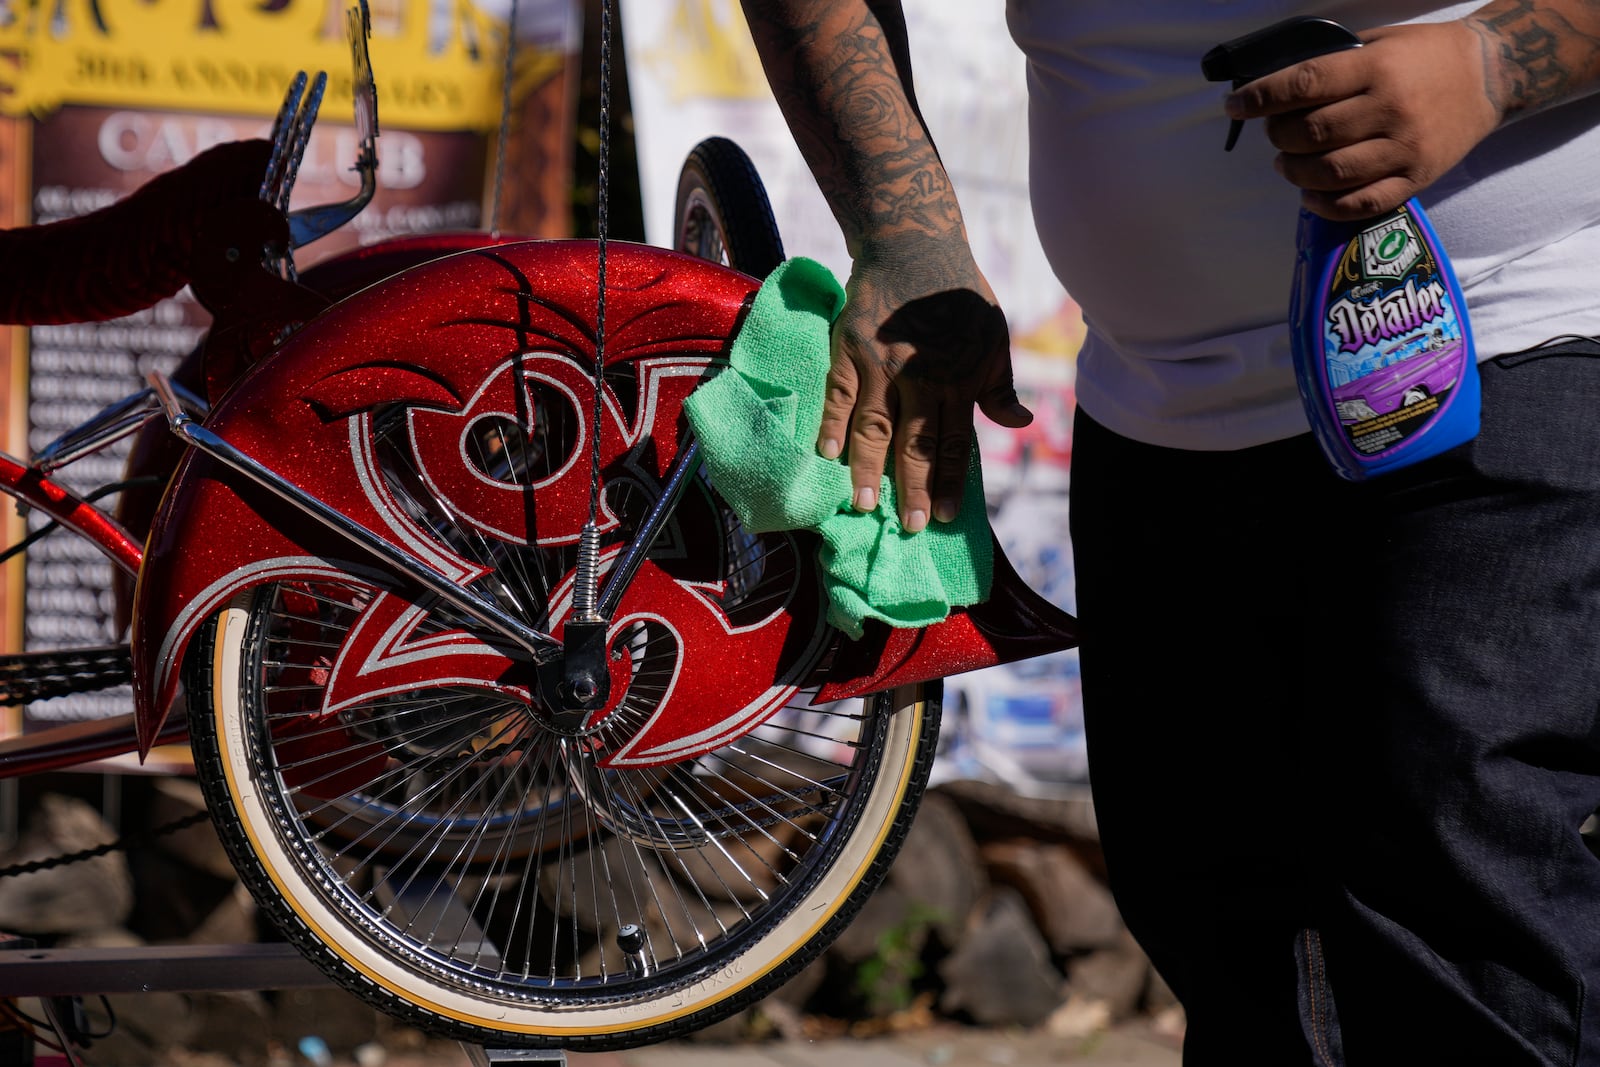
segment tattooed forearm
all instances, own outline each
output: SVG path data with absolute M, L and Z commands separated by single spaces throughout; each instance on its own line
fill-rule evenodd
M 1498 0 L 1473 13 L 1464 21 L 1482 40 L 1486 70 L 1485 93 L 1504 118 L 1532 112 L 1600 89 L 1600 0 Z
M 949 180 L 918 114 L 910 88 L 902 24 L 894 15 L 894 5 L 832 0 L 744 0 L 744 9 L 774 93 L 804 155 L 854 252 L 862 241 L 893 234 L 941 235 L 961 232 L 961 217 Z M 873 8 L 884 8 L 889 33 Z

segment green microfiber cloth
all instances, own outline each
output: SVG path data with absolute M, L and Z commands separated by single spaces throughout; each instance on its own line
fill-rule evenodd
M 993 560 L 977 446 L 974 441 L 959 517 L 951 523 L 934 522 L 917 534 L 906 533 L 899 523 L 891 478 L 883 478 L 876 510 L 860 513 L 851 506 L 852 482 L 844 460 L 827 460 L 816 452 L 830 352 L 830 325 L 845 303 L 845 293 L 827 267 L 798 257 L 783 264 L 764 282 L 732 346 L 729 369 L 700 385 L 684 404 L 715 486 L 747 528 L 754 532 L 807 529 L 821 534 L 819 558 L 829 601 L 829 622 L 854 639 L 862 636 L 864 619 L 877 619 L 896 627 L 922 627 L 942 620 L 952 607 L 975 604 L 987 598 L 992 580 Z

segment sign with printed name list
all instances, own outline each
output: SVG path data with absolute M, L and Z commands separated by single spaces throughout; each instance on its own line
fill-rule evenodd
M 0 125 L 18 143 L 11 152 L 0 135 L 0 189 L 18 190 L 6 225 L 50 222 L 96 211 L 217 143 L 266 136 L 295 72 L 328 72 L 328 88 L 296 182 L 291 209 L 349 200 L 359 186 L 344 0 L 283 0 L 267 5 L 232 0 L 67 0 L 55 5 L 11 6 L 1 0 Z M 397 0 L 373 4 L 369 49 L 379 96 L 378 192 L 352 223 L 296 253 L 301 270 L 341 251 L 404 234 L 480 228 L 485 222 L 501 113 L 506 9 L 462 1 Z M 24 456 L 139 388 L 150 369 L 170 370 L 201 343 L 210 318 L 187 289 L 145 311 L 115 321 L 8 329 L 7 380 L 26 398 L 4 427 L 6 452 Z M 542 237 L 566 236 L 581 13 L 579 0 L 519 0 L 509 162 L 499 215 L 502 230 Z M 127 640 L 115 617 L 112 565 L 86 541 L 59 532 L 28 548 L 22 588 L 13 579 L 6 599 L 7 649 L 43 650 L 108 645 Z M 0 735 L 131 711 L 130 693 L 122 687 L 36 702 L 0 721 Z M 59 480 L 87 495 L 124 477 L 126 441 L 64 468 Z M 110 510 L 115 497 L 95 501 Z

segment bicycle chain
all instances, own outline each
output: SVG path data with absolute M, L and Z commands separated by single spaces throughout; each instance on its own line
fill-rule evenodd
M 18 705 L 75 693 L 93 691 L 131 682 L 131 652 L 126 645 L 0 655 L 0 706 Z
M 0 879 L 41 871 L 84 861 L 126 849 L 133 845 L 146 843 L 156 838 L 174 833 L 210 819 L 209 811 L 201 811 L 172 821 L 150 831 L 118 838 L 107 844 L 47 859 L 30 861 L 0 868 Z

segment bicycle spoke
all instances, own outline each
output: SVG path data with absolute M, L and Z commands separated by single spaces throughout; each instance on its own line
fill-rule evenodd
M 714 664 L 690 664 L 671 621 L 640 613 L 611 636 L 612 655 L 622 658 L 613 706 L 594 722 L 559 729 L 534 678 L 521 693 L 441 681 L 323 712 L 334 668 L 378 591 L 331 581 L 272 585 L 262 592 L 250 637 L 261 764 L 284 801 L 277 829 L 351 928 L 378 931 L 438 980 L 508 998 L 613 989 L 618 997 L 690 974 L 787 906 L 843 837 L 829 832 L 851 808 L 851 783 L 873 772 L 871 738 L 884 721 L 854 705 L 809 706 L 810 692 L 773 688 L 788 701 L 718 749 L 662 765 L 607 764 L 656 719 L 686 670 L 716 669 Z M 472 590 L 530 625 L 551 626 L 551 594 L 569 585 L 575 549 L 501 542 L 433 493 L 409 442 L 406 416 L 378 413 L 372 454 L 391 497 L 419 534 L 486 571 Z M 668 518 L 676 532 L 650 549 L 662 571 L 707 591 L 733 626 L 752 626 L 793 604 L 801 583 L 815 581 L 790 535 L 748 535 L 702 476 L 691 506 L 712 508 L 713 536 L 694 533 L 706 516 Z M 474 464 L 497 483 L 528 489 L 551 479 L 564 449 L 521 437 L 508 419 L 478 431 Z M 653 499 L 651 489 L 628 476 L 605 486 L 606 507 L 621 521 L 604 535 L 602 554 L 626 544 Z M 427 600 L 399 655 L 474 625 L 446 605 Z M 545 401 L 548 412 L 533 421 L 550 442 L 574 439 L 563 405 Z

